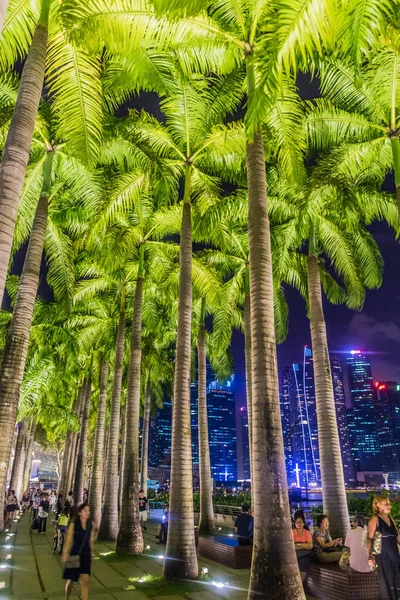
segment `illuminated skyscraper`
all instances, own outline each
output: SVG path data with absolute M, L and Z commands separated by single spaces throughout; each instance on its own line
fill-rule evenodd
M 293 366 L 288 367 L 282 367 L 280 370 L 280 404 L 282 424 L 284 447 L 286 469 L 287 475 L 288 485 L 296 484 L 297 480 L 295 471 L 296 465 L 293 454 L 293 431 L 297 415 L 297 400 L 295 383 L 293 370 Z
M 370 361 L 367 355 L 358 350 L 353 350 L 347 358 L 348 378 L 352 405 L 350 427 L 353 459 L 359 471 L 382 471 L 379 441 L 377 427 L 377 416 L 374 398 L 375 393 L 373 386 Z
M 355 477 L 350 436 L 345 398 L 344 390 L 342 369 L 340 361 L 338 357 L 332 355 L 331 360 L 331 365 L 334 393 L 337 422 L 340 444 L 345 484 L 350 485 L 354 483 Z
M 242 460 L 242 467 L 243 469 L 242 478 L 246 480 L 250 478 L 250 463 L 249 440 L 248 415 L 247 405 L 240 408 L 240 418 L 241 438 Z
M 172 402 L 167 396 L 164 399 L 163 407 L 157 410 L 157 416 L 151 418 L 150 423 L 149 450 L 149 465 L 153 467 L 169 467 L 171 460 L 172 421 Z
M 390 479 L 398 480 L 400 469 L 400 385 L 394 382 L 375 382 L 376 397 L 375 404 L 377 415 L 377 419 L 376 423 L 379 443 L 381 451 L 381 468 L 384 473 L 389 473 L 396 474 Z

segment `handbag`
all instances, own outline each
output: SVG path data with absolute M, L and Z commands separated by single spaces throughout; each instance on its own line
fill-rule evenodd
M 381 554 L 382 544 L 382 535 L 379 529 L 379 522 L 375 531 L 372 540 L 371 555 L 377 555 Z M 362 538 L 362 545 L 368 549 L 368 531 L 367 527 L 364 527 Z
M 73 555 L 69 556 L 69 557 L 65 563 L 65 568 L 68 569 L 79 569 L 81 565 L 80 560 L 80 556 L 82 552 L 84 545 L 87 541 L 88 533 L 90 536 L 91 528 L 92 527 L 88 528 L 86 532 L 82 542 L 77 555 Z

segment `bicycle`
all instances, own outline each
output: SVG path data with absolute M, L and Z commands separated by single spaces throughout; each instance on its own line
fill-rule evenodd
M 62 553 L 64 542 L 64 534 L 61 530 L 54 536 L 53 541 L 53 554 L 57 552 L 61 555 Z

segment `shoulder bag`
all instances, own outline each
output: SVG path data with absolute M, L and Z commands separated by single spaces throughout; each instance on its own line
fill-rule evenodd
M 80 556 L 82 552 L 84 546 L 91 532 L 91 526 L 90 528 L 88 527 L 80 547 L 77 555 L 71 555 L 65 563 L 65 568 L 68 569 L 79 569 L 80 567 Z
M 372 540 L 371 555 L 377 555 L 381 554 L 382 542 L 382 535 L 379 529 L 379 520 Z M 363 530 L 362 539 L 362 543 L 368 550 L 368 528 L 367 526 Z

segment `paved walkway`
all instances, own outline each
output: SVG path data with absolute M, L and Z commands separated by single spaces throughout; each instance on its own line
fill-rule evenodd
M 209 574 L 209 582 L 195 582 L 167 585 L 161 577 L 162 563 L 160 557 L 164 552 L 165 546 L 156 544 L 155 536 L 157 523 L 150 521 L 145 536 L 146 552 L 138 557 L 117 557 L 112 543 L 95 542 L 95 558 L 92 563 L 92 575 L 90 579 L 90 600 L 145 600 L 150 597 L 159 600 L 209 600 L 219 599 L 246 600 L 249 574 L 248 570 L 234 570 L 204 559 L 199 559 L 199 569 L 207 566 Z M 52 554 L 53 525 L 49 523 L 46 535 L 39 535 L 36 531 L 30 532 L 30 513 L 26 513 L 18 522 L 12 524 L 10 532 L 0 534 L 0 600 L 64 600 L 64 582 L 62 578 L 62 566 L 58 555 Z M 75 585 L 70 600 L 80 599 L 79 586 Z M 219 588 L 211 582 L 212 581 L 225 585 Z

